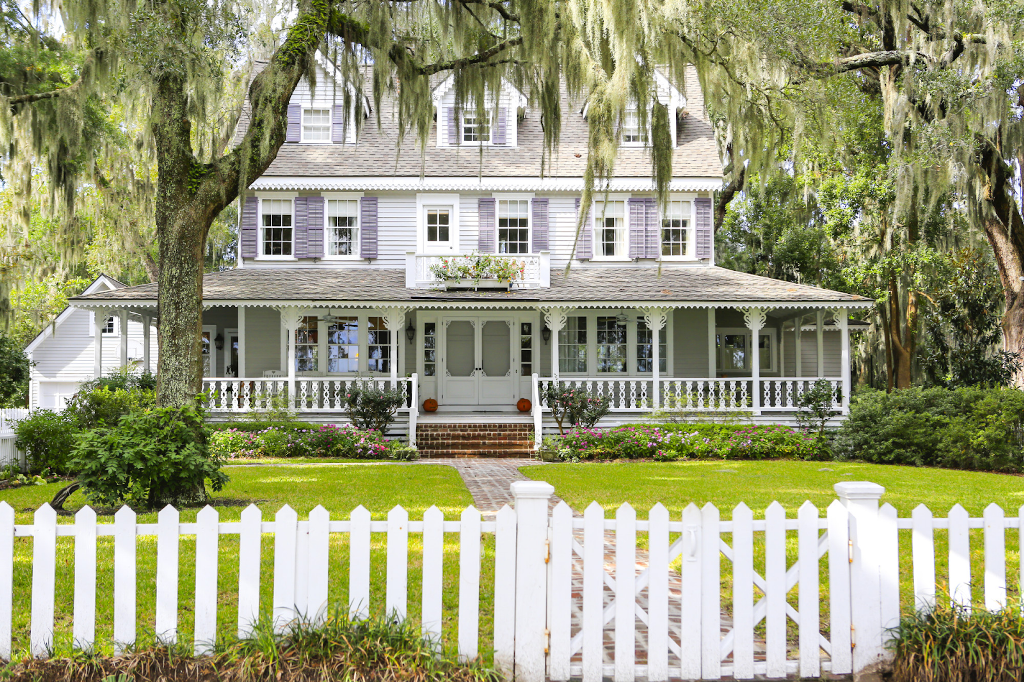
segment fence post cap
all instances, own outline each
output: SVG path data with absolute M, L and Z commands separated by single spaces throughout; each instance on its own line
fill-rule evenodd
M 516 481 L 511 484 L 511 492 L 515 500 L 526 499 L 549 499 L 554 492 L 554 487 L 548 483 L 541 481 Z
M 848 501 L 872 500 L 879 501 L 885 491 L 884 487 L 875 483 L 864 481 L 846 481 L 834 484 L 834 491 L 844 503 Z

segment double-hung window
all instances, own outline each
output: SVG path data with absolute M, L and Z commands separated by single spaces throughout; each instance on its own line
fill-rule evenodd
M 530 202 L 526 200 L 498 200 L 498 253 L 509 254 L 525 254 L 530 252 Z
M 357 256 L 359 252 L 359 200 L 329 200 L 327 208 L 327 255 L 336 257 Z
M 368 371 L 380 373 L 390 373 L 391 361 L 391 331 L 387 329 L 383 317 L 368 317 L 367 323 L 368 335 L 367 349 L 368 363 Z
M 597 254 L 599 258 L 615 259 L 626 258 L 627 254 L 625 201 L 595 202 L 595 238 Z
M 304 316 L 295 332 L 295 359 L 297 372 L 318 372 L 319 368 L 318 320 L 317 316 Z
M 640 118 L 638 112 L 634 109 L 629 109 L 624 114 L 622 121 L 622 144 L 628 146 L 639 146 L 645 144 L 646 140 L 646 135 L 640 124 Z
M 321 109 L 315 108 L 304 108 L 302 112 L 302 125 L 301 138 L 302 142 L 331 142 L 331 110 L 326 108 Z
M 653 332 L 647 325 L 643 317 L 639 317 L 637 321 L 636 362 L 636 372 L 641 373 L 653 373 Z M 659 372 L 667 374 L 668 347 L 667 340 L 668 326 L 659 332 Z
M 262 256 L 279 257 L 291 257 L 293 253 L 293 242 L 292 199 L 264 199 L 260 201 L 262 216 L 261 227 L 262 247 L 261 252 Z
M 490 122 L 489 115 L 486 111 L 482 114 L 475 109 L 470 111 L 464 111 L 462 117 L 462 143 L 483 144 L 490 142 Z
M 587 327 L 587 316 L 571 316 L 566 319 L 565 326 L 559 332 L 559 371 L 571 373 L 585 373 L 587 369 L 587 352 L 588 348 Z
M 357 373 L 359 356 L 359 318 L 354 316 L 335 319 L 329 324 L 327 332 L 327 355 L 328 361 L 327 372 L 332 373 Z
M 690 201 L 669 201 L 663 213 L 661 224 L 661 256 L 666 257 L 685 257 L 690 255 L 689 245 L 691 234 L 690 226 L 691 206 Z

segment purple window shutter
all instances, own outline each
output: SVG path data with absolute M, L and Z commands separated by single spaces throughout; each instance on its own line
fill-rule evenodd
M 534 198 L 531 203 L 532 215 L 532 251 L 536 253 L 549 250 L 549 220 L 548 216 L 549 202 L 548 198 Z
M 646 229 L 645 244 L 646 258 L 659 258 L 660 254 L 661 238 L 661 231 L 660 218 L 656 199 L 649 198 L 645 200 L 645 215 Z
M 289 105 L 287 109 L 287 123 L 286 142 L 300 142 L 301 128 L 301 115 L 302 113 L 300 105 Z
M 307 257 L 307 197 L 296 197 L 293 201 L 293 245 L 294 243 L 293 254 L 295 258 L 306 258 Z
M 378 254 L 378 197 L 363 197 L 360 201 L 360 257 L 368 259 L 377 258 Z
M 496 253 L 496 222 L 495 218 L 496 208 L 496 200 L 493 198 L 478 198 L 478 251 L 481 253 Z
M 578 260 L 590 260 L 592 256 L 591 234 L 592 230 L 591 219 L 591 213 L 588 207 L 584 222 L 578 236 L 576 250 L 576 256 Z M 580 207 L 580 198 L 576 198 L 575 202 L 576 210 L 576 225 L 578 226 Z
M 259 225 L 258 198 L 254 196 L 249 196 L 244 199 L 240 232 L 241 249 L 243 258 L 257 258 L 257 253 L 258 235 Z
M 491 142 L 495 145 L 506 145 L 507 107 L 498 107 L 497 118 L 495 130 Z
M 321 258 L 325 255 L 324 248 L 324 197 L 306 197 L 307 216 L 306 231 L 306 253 L 308 258 Z
M 346 134 L 346 122 L 345 109 L 343 104 L 337 104 L 333 106 L 332 123 L 332 136 L 331 141 L 335 144 L 341 144 L 345 142 Z
M 713 235 L 711 198 L 695 198 L 696 220 L 695 232 L 696 242 L 696 257 L 699 259 L 710 259 L 712 256 L 712 247 Z
M 628 229 L 628 255 L 630 259 L 644 258 L 646 253 L 645 244 L 646 227 L 645 200 L 641 198 L 630 198 L 627 203 L 629 224 Z
M 454 108 L 447 108 L 447 137 L 448 145 L 457 145 L 458 137 L 458 128 L 456 124 L 455 113 Z

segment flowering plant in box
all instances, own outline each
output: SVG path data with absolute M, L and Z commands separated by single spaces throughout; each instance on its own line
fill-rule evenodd
M 524 279 L 526 262 L 511 258 L 488 254 L 474 253 L 468 256 L 459 256 L 448 258 L 441 258 L 440 261 L 430 266 L 430 271 L 438 281 L 453 281 L 461 284 L 463 280 L 471 280 L 475 286 L 482 280 L 493 280 L 510 283 Z

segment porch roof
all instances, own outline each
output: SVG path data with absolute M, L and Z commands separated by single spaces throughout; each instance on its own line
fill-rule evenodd
M 521 289 L 512 291 L 472 290 L 449 291 L 405 288 L 405 269 L 349 268 L 243 268 L 205 274 L 203 283 L 204 303 L 209 306 L 239 305 L 260 306 L 300 305 L 322 307 L 375 307 L 380 304 L 430 308 L 471 306 L 519 308 L 561 304 L 591 307 L 628 304 L 663 305 L 670 307 L 694 307 L 758 305 L 782 308 L 811 307 L 868 307 L 874 302 L 865 297 L 747 274 L 718 267 L 663 267 L 660 272 L 654 267 L 607 267 L 592 265 L 572 268 L 567 275 L 561 268 L 552 270 L 550 288 Z M 89 307 L 156 306 L 157 284 L 146 284 L 74 297 L 72 303 Z

